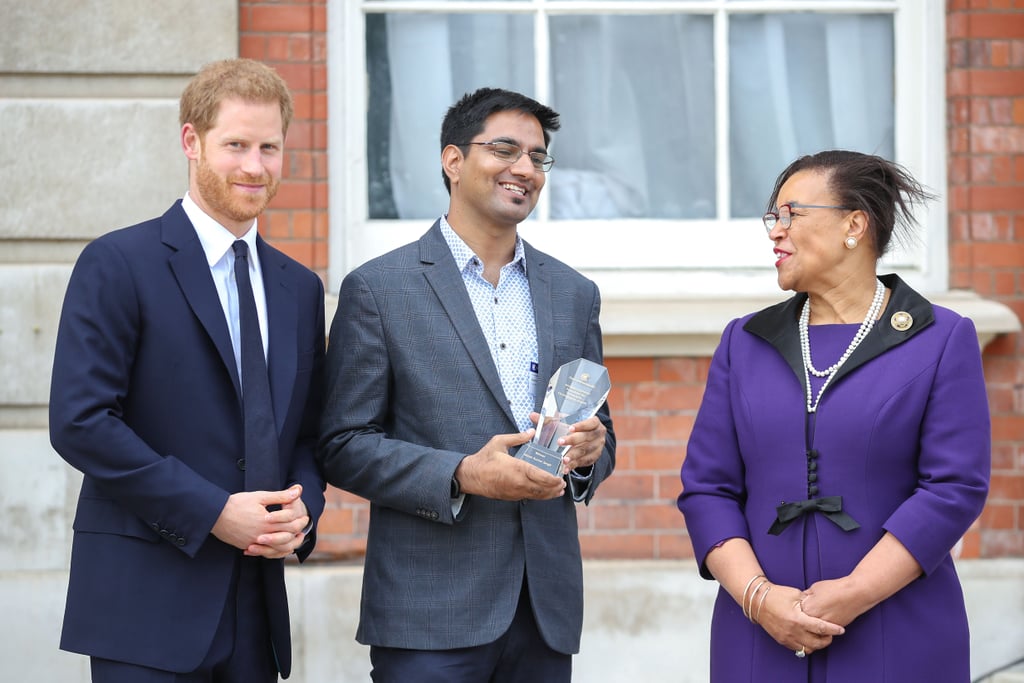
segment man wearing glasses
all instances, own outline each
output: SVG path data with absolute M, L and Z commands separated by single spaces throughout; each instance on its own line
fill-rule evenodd
M 420 240 L 366 263 L 343 279 L 328 349 L 326 409 L 322 420 L 319 456 L 327 481 L 372 502 L 357 641 L 369 645 L 374 682 L 570 682 L 572 654 L 578 651 L 582 626 L 582 571 L 574 503 L 587 502 L 614 467 L 615 438 L 606 404 L 595 417 L 576 424 L 564 441 L 563 477 L 549 474 L 508 454 L 530 439 L 548 378 L 563 364 L 582 357 L 602 363 L 599 292 L 595 284 L 561 262 L 532 248 L 517 235 L 517 227 L 533 210 L 554 160 L 547 152 L 551 132 L 560 128 L 556 112 L 519 93 L 483 88 L 463 97 L 447 111 L 441 130 L 441 166 L 451 205 Z

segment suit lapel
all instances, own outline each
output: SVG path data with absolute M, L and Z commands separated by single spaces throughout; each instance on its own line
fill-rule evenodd
M 537 390 L 535 394 L 535 409 L 539 410 L 543 402 L 545 388 L 554 371 L 554 334 L 551 286 L 544 256 L 524 241 L 527 274 L 534 311 L 538 357 L 538 373 Z
M 275 418 L 280 433 L 293 389 L 297 365 L 297 337 L 298 322 L 297 287 L 290 277 L 287 262 L 258 236 L 257 242 L 266 298 L 268 323 L 268 368 Z
M 486 386 L 514 424 L 516 420 L 508 404 L 498 373 L 460 273 L 449 248 L 441 234 L 439 220 L 419 241 L 421 263 L 425 266 L 424 275 L 450 322 L 455 329 Z
M 234 385 L 237 395 L 241 395 L 239 379 L 227 322 L 200 242 L 179 201 L 161 217 L 162 241 L 175 251 L 169 258 L 169 264 L 188 303 L 211 339 Z

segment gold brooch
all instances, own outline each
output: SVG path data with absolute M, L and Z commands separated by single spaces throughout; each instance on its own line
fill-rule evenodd
M 891 326 L 896 330 L 901 332 L 910 329 L 913 324 L 913 319 L 911 315 L 904 311 L 898 311 L 891 318 Z

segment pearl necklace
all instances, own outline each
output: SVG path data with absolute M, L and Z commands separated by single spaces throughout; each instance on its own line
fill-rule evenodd
M 808 329 L 810 313 L 810 297 L 806 300 L 801 312 L 799 323 L 799 331 L 805 377 L 806 391 L 806 405 L 808 414 L 816 412 L 817 407 L 825 390 L 838 370 L 847 360 L 871 330 L 877 317 L 881 311 L 885 293 L 885 286 L 880 280 L 876 279 L 876 287 L 873 299 L 865 317 L 847 348 L 837 362 L 824 370 L 817 370 L 812 364 Z M 827 378 L 812 403 L 812 390 L 810 382 L 810 375 Z

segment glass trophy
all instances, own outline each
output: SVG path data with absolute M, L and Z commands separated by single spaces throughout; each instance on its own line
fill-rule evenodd
M 533 439 L 518 450 L 515 457 L 530 463 L 556 476 L 562 476 L 562 458 L 571 446 L 558 447 L 558 439 L 566 435 L 571 425 L 593 416 L 604 403 L 610 391 L 610 381 L 607 369 L 603 365 L 584 359 L 577 359 L 560 367 L 551 378 L 544 397 L 537 429 Z

